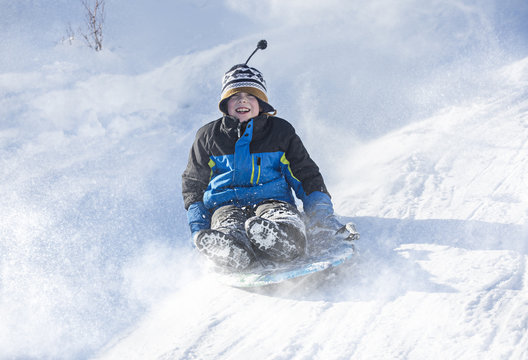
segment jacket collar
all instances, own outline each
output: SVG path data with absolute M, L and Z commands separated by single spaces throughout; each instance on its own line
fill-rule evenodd
M 230 136 L 234 136 L 237 138 L 239 138 L 243 132 L 245 126 L 237 119 L 228 115 L 224 115 L 222 119 L 221 130 Z M 265 127 L 268 122 L 269 114 L 261 113 L 253 119 L 254 135 L 259 134 Z

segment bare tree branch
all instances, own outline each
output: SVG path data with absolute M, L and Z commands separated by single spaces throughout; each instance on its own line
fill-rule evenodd
M 80 0 L 85 10 L 85 24 L 87 28 L 87 32 L 83 32 L 82 35 L 88 46 L 96 51 L 102 50 L 103 34 L 103 29 L 105 18 L 105 0 Z
M 71 23 L 68 23 L 68 25 L 66 29 L 66 36 L 63 36 L 61 42 L 63 44 L 65 44 L 67 42 L 70 44 L 68 45 L 72 45 L 75 39 L 75 32 L 72 27 Z

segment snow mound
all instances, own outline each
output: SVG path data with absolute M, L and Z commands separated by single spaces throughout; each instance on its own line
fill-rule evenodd
M 406 127 L 352 150 L 342 174 L 344 180 L 335 194 L 340 214 L 347 220 L 355 220 L 362 235 L 359 258 L 329 277 L 316 277 L 266 290 L 252 292 L 226 288 L 204 274 L 156 305 L 133 330 L 111 343 L 100 355 L 99 359 L 234 358 L 340 359 L 344 358 L 395 359 L 458 358 L 525 359 L 528 355 L 528 228 L 525 220 L 528 214 L 527 184 L 528 164 L 528 103 L 522 83 L 528 74 L 527 59 L 500 71 L 498 78 L 504 86 L 496 96 L 478 100 L 465 106 L 450 107 L 429 118 Z

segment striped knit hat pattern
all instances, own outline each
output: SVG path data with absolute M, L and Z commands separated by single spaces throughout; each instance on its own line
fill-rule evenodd
M 232 67 L 223 77 L 221 99 L 219 103 L 219 108 L 224 114 L 228 114 L 227 107 L 227 100 L 233 95 L 240 92 L 245 92 L 256 97 L 259 103 L 260 112 L 267 113 L 272 113 L 276 111 L 268 102 L 266 86 L 266 83 L 261 72 L 258 70 L 245 64 L 239 64 Z

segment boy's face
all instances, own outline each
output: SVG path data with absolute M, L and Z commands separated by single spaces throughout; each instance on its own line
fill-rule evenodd
M 227 106 L 228 114 L 233 117 L 237 118 L 241 122 L 245 122 L 255 117 L 259 114 L 259 104 L 257 98 L 254 96 L 244 92 L 240 92 L 233 95 L 229 98 L 227 102 Z

